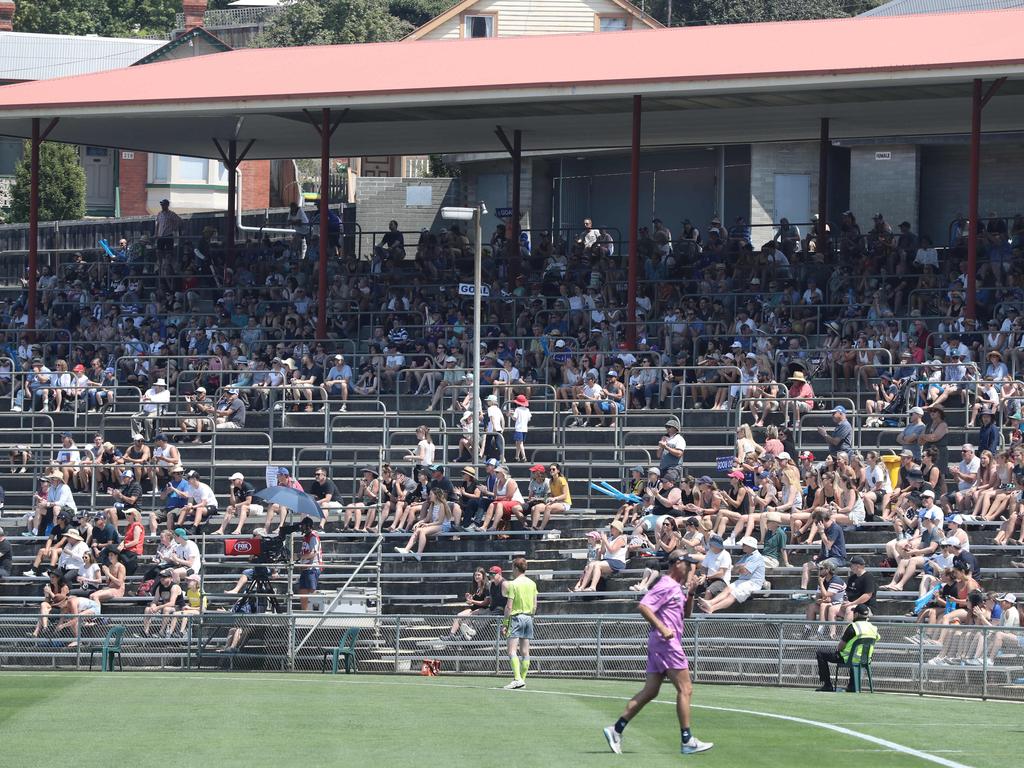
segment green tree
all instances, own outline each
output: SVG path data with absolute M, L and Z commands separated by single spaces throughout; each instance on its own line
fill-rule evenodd
M 14 21 L 15 31 L 55 34 L 82 35 L 91 34 L 122 37 L 143 35 L 166 34 L 173 28 L 175 13 L 181 10 L 180 0 L 18 0 Z
M 390 41 L 400 39 L 413 29 L 412 24 L 391 14 L 386 0 L 298 0 L 294 3 L 286 6 L 272 18 L 265 31 L 253 42 L 255 47 L 287 47 L 291 46 L 341 44 Z
M 452 0 L 389 0 L 389 10 L 391 14 L 411 24 L 414 28 L 422 25 L 434 17 L 439 15 L 455 4 Z
M 673 3 L 674 25 L 682 21 L 720 24 L 758 22 L 845 17 L 862 10 L 859 5 L 854 5 L 846 0 L 691 0 L 685 3 Z M 652 8 L 657 18 L 664 21 L 666 0 L 657 0 L 657 5 Z M 864 0 L 864 8 L 870 7 L 871 3 Z
M 44 221 L 81 219 L 85 213 L 85 173 L 80 163 L 77 148 L 71 145 L 45 142 L 40 147 L 39 187 L 40 191 L 39 221 Z M 30 141 L 24 144 L 23 158 L 16 167 L 9 220 L 13 222 L 27 222 L 29 217 L 30 169 Z

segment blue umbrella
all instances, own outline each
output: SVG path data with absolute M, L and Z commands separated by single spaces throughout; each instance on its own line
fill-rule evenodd
M 308 516 L 314 519 L 319 519 L 323 518 L 323 513 L 315 498 L 304 492 L 285 486 L 272 486 L 256 492 L 254 496 L 268 503 L 277 504 L 302 516 Z

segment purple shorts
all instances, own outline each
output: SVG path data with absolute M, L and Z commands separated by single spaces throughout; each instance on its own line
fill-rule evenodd
M 688 660 L 683 649 L 664 644 L 655 645 L 649 642 L 646 675 L 663 675 L 667 670 L 680 669 L 688 669 Z

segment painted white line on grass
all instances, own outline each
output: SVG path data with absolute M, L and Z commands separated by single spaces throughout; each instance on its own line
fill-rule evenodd
M 691 704 L 691 708 L 775 719 L 828 730 L 884 747 L 888 751 L 892 751 L 949 768 L 971 768 L 964 764 L 838 725 L 787 715 L 751 710 L 710 705 Z M 620 701 L 628 701 L 630 697 L 588 693 L 559 691 L 524 688 L 514 695 L 522 693 Z M 341 681 L 341 685 L 381 685 L 401 687 L 425 687 L 422 683 L 405 680 L 356 680 L 348 678 Z M 233 681 L 259 681 L 265 676 L 218 674 L 197 675 L 192 679 L 215 681 L 229 679 Z M 335 679 L 319 677 L 279 677 L 274 680 L 308 684 L 315 680 L 338 684 Z M 490 686 L 471 685 L 460 683 L 445 683 L 432 681 L 430 686 L 457 689 L 486 689 Z M 675 706 L 675 700 L 655 699 L 653 703 Z M 180 673 L 169 675 L 150 675 L 157 678 L 172 679 L 181 677 Z M 65 672 L 58 675 L 92 676 L 92 673 Z M 6 674 L 29 677 L 31 673 L 11 672 Z M 103 679 L 130 679 L 130 676 L 116 676 Z M 491 690 L 501 691 L 501 687 L 495 687 Z

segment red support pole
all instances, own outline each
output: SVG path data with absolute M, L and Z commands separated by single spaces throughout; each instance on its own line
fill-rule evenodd
M 225 249 L 226 255 L 225 262 L 227 266 L 234 267 L 235 259 L 236 212 L 237 182 L 237 140 L 231 139 L 228 145 L 228 157 L 226 165 L 228 180 L 228 195 L 227 218 L 225 233 Z
M 636 349 L 637 329 L 636 304 L 637 297 L 638 265 L 639 194 L 641 113 L 642 101 L 641 95 L 634 95 L 633 101 L 630 188 L 630 224 L 628 256 L 627 332 L 626 339 L 630 349 Z
M 321 180 L 319 208 L 320 212 L 319 235 L 318 290 L 317 339 L 325 339 L 327 335 L 327 277 L 329 200 L 330 172 L 330 140 L 331 136 L 330 109 L 322 109 L 320 133 L 321 137 Z
M 39 195 L 40 137 L 40 118 L 32 118 L 32 132 L 30 152 L 30 178 L 28 272 L 28 288 L 27 329 L 35 330 L 37 309 L 38 252 Z
M 979 221 L 980 148 L 981 115 L 983 105 L 982 98 L 982 80 L 977 78 L 973 82 L 971 123 L 968 220 L 968 248 L 966 317 L 976 319 L 977 234 Z

